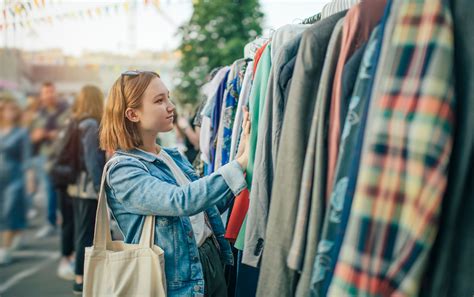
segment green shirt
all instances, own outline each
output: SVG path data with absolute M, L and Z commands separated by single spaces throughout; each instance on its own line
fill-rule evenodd
M 271 44 L 268 43 L 258 63 L 249 99 L 249 109 L 251 121 L 250 146 L 249 157 L 246 173 L 246 179 L 249 191 L 251 187 L 253 175 L 253 171 L 258 135 L 258 130 L 259 120 L 264 104 L 267 92 L 268 80 L 270 76 L 271 68 Z M 243 250 L 244 246 L 247 217 L 246 215 L 235 244 L 235 248 Z

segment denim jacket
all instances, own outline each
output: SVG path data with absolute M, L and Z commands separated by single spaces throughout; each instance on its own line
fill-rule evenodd
M 210 224 L 219 244 L 222 262 L 232 266 L 233 258 L 230 246 L 224 236 L 225 230 L 216 206 L 217 203 L 230 200 L 245 188 L 246 184 L 242 169 L 239 164 L 235 161 L 224 166 L 209 176 L 201 178 L 195 173 L 191 164 L 175 149 L 164 149 L 192 182 L 185 186 L 179 186 L 169 168 L 155 155 L 136 149 L 128 151 L 117 151 L 112 158 L 106 179 L 106 191 L 108 204 L 127 243 L 138 243 L 146 215 L 155 215 L 155 244 L 161 247 L 165 253 L 165 268 L 168 296 L 204 296 L 204 283 L 203 272 L 198 251 L 189 217 L 205 210 L 208 216 Z

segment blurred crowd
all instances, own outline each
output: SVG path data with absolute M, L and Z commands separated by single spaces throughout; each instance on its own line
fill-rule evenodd
M 74 281 L 74 290 L 81 292 L 85 247 L 92 245 L 97 204 L 97 194 L 103 167 L 107 158 L 112 152 L 104 152 L 99 146 L 99 132 L 104 103 L 104 95 L 98 87 L 89 85 L 83 87 L 71 103 L 58 95 L 54 82 L 44 82 L 37 96 L 29 96 L 24 107 L 12 95 L 0 92 L 0 265 L 4 266 L 14 262 L 13 252 L 19 249 L 34 238 L 26 238 L 25 230 L 30 227 L 33 220 L 41 222 L 41 226 L 34 233 L 35 238 L 46 238 L 59 233 L 61 240 L 61 257 L 57 272 L 59 278 Z M 200 114 L 199 108 L 175 119 L 175 132 L 158 136 L 157 143 L 163 146 L 176 146 L 200 172 L 199 144 Z M 115 232 L 114 236 L 120 237 L 120 232 Z

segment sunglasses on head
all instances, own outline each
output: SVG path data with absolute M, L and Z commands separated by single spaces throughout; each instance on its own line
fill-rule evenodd
M 121 75 L 121 91 L 122 97 L 124 101 L 125 102 L 124 83 L 124 77 L 134 77 L 138 76 L 143 73 L 147 73 L 160 77 L 158 73 L 151 71 L 130 70 L 129 70 L 124 72 Z

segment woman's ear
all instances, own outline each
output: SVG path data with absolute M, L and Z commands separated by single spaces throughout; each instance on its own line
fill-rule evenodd
M 135 110 L 131 108 L 127 108 L 125 112 L 125 115 L 127 119 L 128 119 L 132 122 L 138 123 L 139 122 L 139 118 L 136 111 Z

